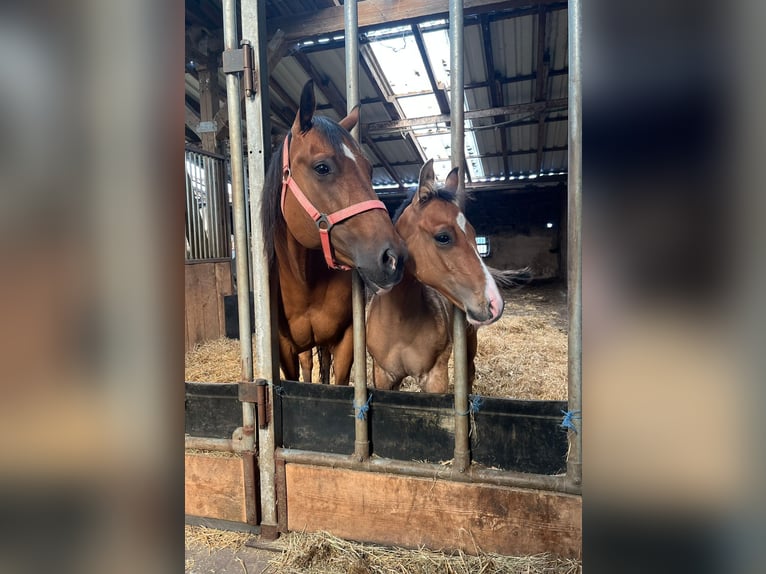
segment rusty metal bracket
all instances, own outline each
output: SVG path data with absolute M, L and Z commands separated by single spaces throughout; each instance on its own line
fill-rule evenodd
M 253 67 L 253 50 L 252 46 L 248 40 L 243 40 L 239 43 L 243 48 L 232 50 L 224 50 L 222 57 L 222 66 L 225 74 L 239 73 L 243 73 L 243 80 L 245 93 L 246 97 L 251 97 L 255 94 L 254 87 L 256 85 L 255 78 L 255 71 Z
M 270 415 L 268 385 L 268 381 L 264 379 L 258 379 L 254 382 L 240 382 L 238 386 L 238 397 L 241 402 L 255 403 L 257 406 L 257 418 L 259 428 L 267 428 L 268 426 Z

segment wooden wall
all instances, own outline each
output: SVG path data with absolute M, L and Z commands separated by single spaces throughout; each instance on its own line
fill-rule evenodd
M 187 351 L 193 348 L 195 344 L 210 340 L 219 338 L 225 335 L 225 321 L 223 296 L 232 294 L 233 290 L 231 275 L 231 260 L 207 260 L 203 261 L 187 262 L 185 266 L 185 346 Z

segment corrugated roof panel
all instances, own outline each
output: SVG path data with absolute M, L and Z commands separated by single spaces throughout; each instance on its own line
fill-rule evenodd
M 528 153 L 530 154 L 513 155 L 509 157 L 511 167 L 512 175 L 527 174 L 532 172 L 536 172 L 536 153 Z
M 374 102 L 376 103 L 366 103 L 361 105 L 361 119 L 362 125 L 384 121 L 388 121 L 391 119 L 385 107 L 382 103 Z
M 548 82 L 548 93 L 547 97 L 550 99 L 568 98 L 568 75 L 559 75 L 557 76 L 549 77 Z
M 391 141 L 384 141 L 376 142 L 376 146 L 385 157 L 389 163 L 395 164 L 399 163 L 416 162 L 420 160 L 414 153 L 410 145 L 409 145 L 403 140 L 400 141 L 395 140 Z
M 482 161 L 484 165 L 485 177 L 499 177 L 505 175 L 504 172 L 503 161 L 502 157 L 494 157 L 490 158 L 483 158 Z
M 301 65 L 292 57 L 286 57 L 281 59 L 271 74 L 271 75 L 279 84 L 296 102 L 300 102 L 300 94 L 303 87 L 310 78 Z M 320 90 L 315 89 L 316 98 L 319 104 L 327 104 L 328 102 Z
M 568 67 L 568 16 L 566 8 L 549 12 L 547 17 L 548 39 L 548 47 L 550 55 L 550 62 L 551 68 L 558 70 Z
M 556 173 L 563 171 L 567 171 L 568 157 L 568 151 L 558 151 L 556 152 L 548 152 L 545 154 L 543 165 L 543 171 L 552 171 Z
M 529 81 L 514 82 L 504 84 L 503 89 L 504 105 L 512 105 L 533 102 L 535 97 L 535 81 L 531 80 Z
M 492 47 L 495 64 L 499 71 L 506 77 L 514 77 L 533 73 L 534 69 L 535 45 L 534 46 L 535 16 L 531 15 L 498 20 L 491 23 Z
M 464 27 L 464 83 L 469 84 L 485 82 L 487 79 L 486 65 L 484 55 L 483 42 L 480 25 L 469 25 Z
M 510 151 L 519 151 L 532 149 L 536 143 L 537 124 L 532 125 L 514 126 L 508 130 L 507 142 Z

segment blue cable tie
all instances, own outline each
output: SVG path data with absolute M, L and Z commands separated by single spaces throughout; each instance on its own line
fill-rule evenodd
M 560 426 L 568 430 L 572 430 L 573 432 L 578 433 L 578 431 L 574 423 L 574 420 L 581 420 L 581 411 L 566 411 L 562 410 L 561 412 L 564 416 L 562 422 Z
M 472 395 L 468 397 L 472 399 L 471 400 L 469 407 L 470 412 L 475 414 L 479 412 L 479 411 L 483 405 L 483 398 L 479 395 Z
M 356 415 L 356 418 L 360 420 L 366 420 L 366 415 L 369 410 L 369 406 L 372 399 L 372 393 L 370 393 L 365 404 L 364 404 L 359 407 L 355 407 L 355 410 L 359 410 Z

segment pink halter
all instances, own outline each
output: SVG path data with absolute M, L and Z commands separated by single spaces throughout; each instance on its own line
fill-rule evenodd
M 281 201 L 281 206 L 283 217 L 286 191 L 289 188 L 299 203 L 316 224 L 319 232 L 322 249 L 328 268 L 339 270 L 348 270 L 352 268 L 336 261 L 330 241 L 330 231 L 334 225 L 361 213 L 375 209 L 387 209 L 381 200 L 368 200 L 350 206 L 328 215 L 319 212 L 301 190 L 296 182 L 292 177 L 289 158 L 289 133 L 285 139 L 283 147 L 283 171 Z

